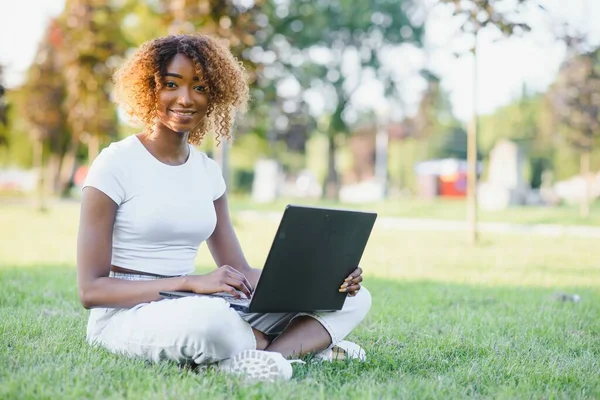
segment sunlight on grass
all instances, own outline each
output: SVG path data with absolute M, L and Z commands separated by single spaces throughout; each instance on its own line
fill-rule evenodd
M 388 199 L 376 203 L 360 204 L 342 204 L 326 200 L 316 199 L 278 199 L 275 203 L 265 204 L 254 204 L 248 196 L 232 196 L 230 203 L 232 210 L 241 210 L 248 209 L 280 212 L 288 203 L 328 207 L 336 207 L 376 211 L 382 216 L 390 216 L 404 218 L 417 218 L 462 221 L 466 220 L 466 205 L 464 199 L 452 199 L 446 198 L 426 199 L 410 198 Z M 600 226 L 600 200 L 591 205 L 590 217 L 586 218 L 580 217 L 578 205 L 565 205 L 554 207 L 540 207 L 524 206 L 495 211 L 479 210 L 479 217 L 482 222 L 500 222 L 520 224 L 550 224 Z
M 548 237 L 529 235 L 509 235 L 491 234 L 483 235 L 481 245 L 473 247 L 466 243 L 466 235 L 454 232 L 413 232 L 406 230 L 381 228 L 376 225 L 362 260 L 365 275 L 406 280 L 423 280 L 490 285 L 522 285 L 548 287 L 600 286 L 600 263 L 597 256 L 597 238 Z M 8 206 L 0 210 L 0 241 L 2 245 L 0 252 L 0 266 L 63 265 L 75 266 L 76 253 L 76 237 L 79 209 L 77 203 L 58 205 L 46 213 L 38 213 L 21 206 Z M 244 252 L 252 265 L 262 268 L 279 222 L 271 219 L 259 220 L 243 220 L 234 213 L 233 218 Z M 215 265 L 206 247 L 202 245 L 197 260 L 197 265 L 206 266 Z
M 84 340 L 87 314 L 77 299 L 75 262 L 78 205 L 62 203 L 43 215 L 23 206 L 6 206 L 0 209 L 0 389 L 0 398 L 131 399 L 187 398 L 236 399 L 283 398 L 296 399 L 467 398 L 600 398 L 600 318 L 600 272 L 595 239 L 555 238 L 528 235 L 484 235 L 481 246 L 469 247 L 463 234 L 375 228 L 362 262 L 373 299 L 372 311 L 348 339 L 359 342 L 369 354 L 367 362 L 311 364 L 295 366 L 293 381 L 273 384 L 255 384 L 211 371 L 195 373 L 167 362 L 153 365 L 137 360 L 128 359 L 88 345 Z M 243 219 L 234 212 L 233 220 L 245 252 L 252 265 L 262 267 L 278 223 L 271 218 Z M 215 266 L 205 245 L 197 257 L 198 273 Z M 578 293 L 582 299 L 579 303 L 558 301 L 555 292 Z

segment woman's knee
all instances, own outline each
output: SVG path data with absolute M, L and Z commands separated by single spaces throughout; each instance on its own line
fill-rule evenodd
M 186 306 L 186 314 L 182 335 L 186 345 L 194 349 L 194 353 L 209 353 L 216 358 L 225 358 L 238 351 L 252 347 L 254 340 L 251 328 L 224 300 L 212 298 L 191 298 L 198 301 L 190 301 Z
M 352 302 L 352 312 L 360 316 L 361 319 L 365 317 L 371 309 L 372 303 L 372 298 L 370 293 L 366 287 L 362 287 L 360 291 L 355 296 L 350 298 Z
M 187 332 L 193 337 L 197 337 L 212 338 L 216 336 L 227 334 L 227 331 L 233 323 L 231 320 L 238 317 L 224 300 L 215 298 L 205 297 L 192 297 L 181 299 L 182 307 L 179 311 L 182 320 L 183 330 Z

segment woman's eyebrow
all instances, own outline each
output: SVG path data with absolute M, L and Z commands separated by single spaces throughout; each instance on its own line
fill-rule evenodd
M 168 76 L 175 77 L 181 79 L 183 79 L 183 76 L 175 73 L 168 72 L 164 74 L 166 75 L 164 76 Z M 193 81 L 198 81 L 200 80 L 198 76 L 195 76 L 193 79 Z

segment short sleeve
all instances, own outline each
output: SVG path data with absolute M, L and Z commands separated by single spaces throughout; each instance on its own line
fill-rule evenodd
M 213 200 L 217 200 L 219 198 L 224 194 L 226 190 L 226 186 L 221 169 L 217 163 L 213 160 L 206 156 L 207 163 L 207 167 L 209 179 L 212 183 L 213 193 Z
M 123 177 L 118 166 L 115 158 L 111 156 L 110 147 L 103 150 L 97 158 L 93 162 L 89 170 L 81 190 L 86 187 L 93 187 L 103 192 L 109 197 L 119 206 L 125 199 L 125 192 L 123 182 Z

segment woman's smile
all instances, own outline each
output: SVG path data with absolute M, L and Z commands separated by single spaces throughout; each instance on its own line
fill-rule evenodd
M 191 110 L 169 109 L 170 113 L 176 117 L 176 119 L 180 120 L 182 122 L 192 121 L 194 116 L 196 113 L 195 111 Z

